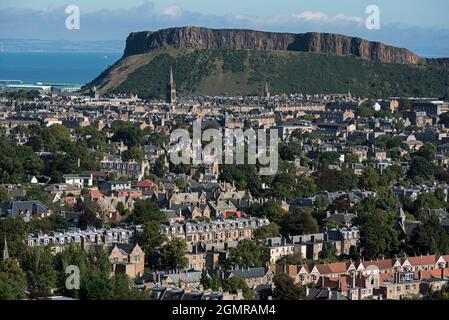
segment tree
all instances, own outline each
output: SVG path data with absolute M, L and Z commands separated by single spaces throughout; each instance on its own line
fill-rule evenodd
M 98 218 L 96 213 L 89 211 L 85 211 L 79 216 L 78 227 L 82 229 L 86 229 L 89 227 L 101 228 L 103 224 L 101 219 Z
M 141 129 L 129 123 L 123 122 L 113 128 L 114 134 L 111 141 L 118 142 L 122 142 L 127 145 L 130 150 L 135 146 L 142 143 L 143 134 Z
M 231 277 L 225 280 L 224 280 L 222 285 L 223 287 L 223 291 L 235 294 L 239 291 L 237 290 L 242 290 L 243 296 L 245 300 L 254 300 L 255 298 L 254 292 L 249 288 L 247 283 L 242 279 L 237 277 Z
M 437 148 L 433 143 L 427 142 L 418 150 L 418 151 L 413 154 L 413 156 L 417 156 L 426 160 L 427 161 L 432 161 L 434 157 L 437 152 Z
M 160 210 L 157 204 L 149 199 L 143 200 L 137 200 L 134 205 L 133 213 L 131 216 L 132 221 L 136 224 L 142 224 L 148 222 L 161 222 L 165 220 L 165 216 Z
M 22 217 L 7 217 L 0 220 L 0 231 L 3 237 L 4 232 L 7 231 L 6 236 L 8 247 L 10 257 L 20 260 L 27 249 L 25 237 L 28 231 L 27 224 Z
M 175 179 L 175 184 L 179 189 L 183 189 L 187 184 L 188 182 L 184 179 L 177 179 L 176 181 Z
M 274 285 L 273 296 L 273 300 L 304 300 L 306 296 L 304 290 L 300 287 L 294 284 L 293 279 L 289 275 L 285 273 L 276 274 L 273 279 Z
M 376 210 L 375 212 L 362 214 L 359 218 L 358 224 L 360 225 L 360 245 L 363 251 L 363 255 L 368 259 L 378 258 L 383 255 L 392 255 L 398 251 L 399 243 L 398 233 L 393 229 L 392 222 L 382 210 Z
M 325 196 L 320 195 L 315 198 L 315 202 L 314 204 L 317 209 L 321 210 L 325 210 L 330 204 L 328 198 Z
M 360 188 L 364 189 L 365 190 L 375 191 L 379 186 L 380 182 L 380 176 L 377 170 L 372 167 L 367 167 L 363 172 L 359 182 Z
M 165 239 L 161 232 L 161 227 L 160 223 L 148 221 L 143 226 L 142 230 L 138 236 L 138 242 L 142 249 L 145 253 L 145 257 L 151 267 L 156 267 L 160 266 L 160 258 L 157 249 L 164 243 Z
M 35 297 L 45 297 L 50 295 L 53 289 L 57 287 L 57 279 L 58 275 L 54 265 L 54 257 L 50 247 L 34 247 L 28 249 L 24 256 L 22 263 L 23 268 L 27 275 L 30 290 L 30 294 Z
M 244 268 L 253 267 L 261 267 L 265 266 L 269 259 L 268 249 L 262 244 L 248 239 L 246 239 L 239 242 L 236 247 L 229 249 L 229 256 L 225 263 L 226 267 L 240 267 Z
M 439 121 L 440 124 L 444 124 L 447 127 L 449 127 L 449 112 L 446 112 L 442 114 L 438 117 L 440 118 Z
M 179 238 L 175 238 L 167 243 L 162 247 L 161 252 L 162 267 L 166 269 L 173 270 L 177 270 L 187 268 L 188 264 L 188 260 L 185 255 L 187 247 L 185 240 Z
M 269 224 L 258 228 L 254 231 L 253 236 L 255 240 L 264 240 L 268 238 L 279 236 L 280 232 L 280 227 L 277 223 L 272 222 Z
M 355 154 L 347 154 L 345 157 L 345 161 L 349 163 L 359 163 L 360 161 L 359 156 Z
M 435 174 L 439 171 L 437 166 L 431 162 L 421 157 L 417 156 L 412 159 L 409 170 L 407 173 L 408 178 L 412 179 L 419 182 L 425 181 L 432 180 Z
M 20 267 L 17 261 L 13 259 L 8 259 L 5 261 L 0 261 L 0 300 L 16 300 L 25 298 L 26 284 L 26 275 Z
M 112 281 L 113 293 L 113 300 L 149 300 L 150 298 L 149 293 L 139 291 L 135 286 L 132 280 L 128 275 L 124 274 L 114 276 L 111 280 Z
M 114 285 L 109 276 L 105 273 L 93 268 L 86 275 L 82 280 L 81 278 L 80 298 L 84 300 L 112 300 L 114 296 Z
M 314 173 L 314 177 L 317 185 L 317 190 L 322 191 L 326 191 L 333 192 L 338 191 L 338 188 L 337 181 L 338 183 L 337 172 L 336 170 L 326 169 L 321 169 Z
M 0 187 L 0 201 L 10 201 L 11 199 L 11 198 L 8 192 L 4 187 Z
M 145 154 L 142 149 L 141 149 L 137 147 L 133 147 L 129 150 L 126 150 L 122 155 L 123 162 L 124 161 L 131 161 L 131 160 L 141 163 L 145 160 Z
M 203 270 L 201 275 L 201 279 L 200 282 L 204 289 L 205 290 L 209 290 L 209 289 L 213 291 L 218 291 L 220 287 L 220 282 L 217 276 L 215 275 L 209 275 L 206 270 Z
M 330 243 L 327 243 L 327 244 L 323 246 L 323 250 L 321 251 L 319 255 L 322 260 L 324 260 L 329 263 L 337 261 L 336 256 L 336 249 L 334 245 Z
M 252 205 L 247 209 L 247 213 L 252 216 L 259 217 L 265 217 L 269 219 L 270 221 L 275 223 L 279 223 L 282 218 L 286 213 L 286 211 L 277 205 L 275 202 L 271 201 L 267 201 L 267 202 L 263 204 L 255 203 Z
M 425 222 L 414 230 L 411 240 L 411 243 L 415 254 L 444 254 L 449 252 L 449 237 L 448 235 L 439 222 L 438 218 L 432 216 Z
M 297 235 L 317 233 L 318 231 L 318 224 L 311 214 L 311 212 L 307 210 L 299 210 L 298 212 L 286 214 L 282 219 L 280 223 L 281 228 L 281 232 L 284 236 L 289 235 Z
M 358 176 L 350 169 L 346 169 L 346 168 L 336 172 L 336 186 L 339 191 L 348 191 L 353 190 L 357 187 L 358 181 Z
M 123 215 L 125 211 L 125 207 L 123 203 L 124 202 L 119 201 L 116 206 L 116 208 L 117 212 L 118 212 Z

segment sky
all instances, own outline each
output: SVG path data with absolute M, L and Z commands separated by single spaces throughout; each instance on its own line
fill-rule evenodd
M 445 0 L 313 0 L 161 0 L 71 0 L 67 2 L 59 0 L 0 0 L 0 39 L 28 39 L 86 41 L 111 40 L 124 41 L 130 32 L 145 30 L 155 30 L 168 27 L 189 25 L 219 28 L 245 28 L 262 30 L 300 33 L 310 31 L 339 33 L 356 36 L 397 46 L 410 48 L 417 53 L 426 56 L 449 56 L 449 1 Z M 68 16 L 64 11 L 68 5 L 77 5 L 80 10 L 80 30 L 67 30 L 65 23 Z M 368 16 L 365 11 L 368 5 L 375 5 L 379 7 L 380 30 L 368 30 L 364 24 Z

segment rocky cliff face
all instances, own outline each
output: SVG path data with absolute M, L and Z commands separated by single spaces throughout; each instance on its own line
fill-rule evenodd
M 126 42 L 125 57 L 149 52 L 160 49 L 177 49 L 182 48 L 205 49 L 239 49 L 272 51 L 273 50 L 283 50 L 322 53 L 341 55 L 353 55 L 365 60 L 389 63 L 414 64 L 427 61 L 408 50 L 390 46 L 377 42 L 372 42 L 359 38 L 327 33 L 308 33 L 300 34 L 264 32 L 249 30 L 223 29 L 212 29 L 191 27 L 164 29 L 154 32 L 148 31 L 131 33 L 128 37 Z

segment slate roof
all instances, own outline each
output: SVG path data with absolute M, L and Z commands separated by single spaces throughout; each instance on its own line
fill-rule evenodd
M 238 269 L 234 270 L 228 270 L 224 272 L 224 278 L 227 279 L 233 276 L 243 279 L 252 278 L 260 278 L 265 276 L 266 274 L 266 269 L 263 267 L 257 267 L 255 268 Z

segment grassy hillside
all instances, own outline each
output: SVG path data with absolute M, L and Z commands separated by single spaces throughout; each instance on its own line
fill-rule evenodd
M 262 94 L 266 80 L 269 82 L 272 93 L 343 93 L 349 90 L 356 95 L 377 97 L 396 96 L 443 96 L 448 94 L 449 82 L 449 73 L 447 68 L 431 66 L 415 66 L 395 64 L 387 64 L 365 61 L 354 57 L 283 51 L 268 52 L 264 51 L 232 50 L 189 50 L 183 49 L 157 52 L 124 58 L 91 83 L 99 86 L 102 92 L 127 93 L 137 93 L 140 97 L 163 98 L 168 80 L 169 69 L 172 65 L 179 95 L 193 94 L 210 95 L 228 94 L 233 95 L 241 95 Z

